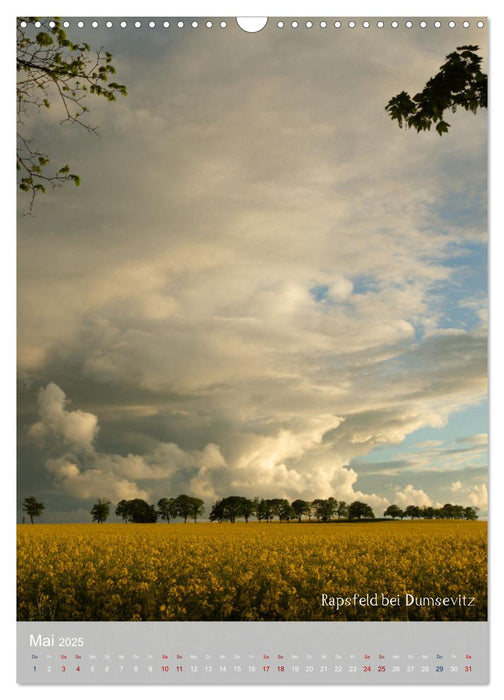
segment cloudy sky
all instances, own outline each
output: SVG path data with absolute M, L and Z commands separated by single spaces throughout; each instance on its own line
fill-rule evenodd
M 399 90 L 419 91 L 455 47 L 472 42 L 486 58 L 486 30 L 455 28 L 277 28 L 272 20 L 259 34 L 247 34 L 230 21 L 227 26 L 141 29 L 70 29 L 69 36 L 109 50 L 129 95 L 113 104 L 90 99 L 90 122 L 99 127 L 100 138 L 60 124 L 58 109 L 44 112 L 31 125 L 33 141 L 83 177 L 80 189 L 69 185 L 38 199 L 33 215 L 18 218 L 19 510 L 24 496 L 35 495 L 46 504 L 43 521 L 89 521 L 89 508 L 98 497 L 157 499 L 185 492 L 203 498 L 208 505 L 225 495 L 366 500 L 379 516 L 388 504 L 441 504 L 449 501 L 486 509 L 487 417 L 486 342 L 486 114 L 450 113 L 450 134 L 404 132 L 391 122 L 383 106 Z

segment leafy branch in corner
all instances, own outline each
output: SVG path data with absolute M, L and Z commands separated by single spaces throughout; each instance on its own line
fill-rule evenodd
M 413 128 L 418 132 L 431 129 L 432 124 L 436 124 L 436 130 L 440 136 L 449 131 L 450 124 L 443 119 L 445 110 L 450 109 L 454 113 L 459 106 L 475 114 L 479 108 L 487 108 L 487 75 L 481 71 L 482 58 L 474 52 L 480 50 L 478 46 L 467 45 L 459 47 L 447 56 L 447 60 L 436 75 L 427 82 L 423 90 L 411 98 L 407 92 L 403 91 L 391 99 L 385 108 L 389 113 L 392 120 L 397 120 L 399 127 Z
M 29 210 L 31 214 L 35 197 L 47 191 L 47 186 L 60 186 L 69 181 L 79 186 L 81 177 L 70 171 L 70 165 L 65 164 L 50 170 L 50 156 L 35 146 L 30 136 L 30 121 L 37 112 L 50 108 L 56 101 L 63 110 L 63 118 L 60 122 L 79 126 L 91 133 L 96 133 L 96 127 L 91 126 L 87 120 L 88 107 L 85 102 L 88 95 L 100 96 L 113 103 L 118 95 L 127 96 L 127 87 L 111 79 L 117 72 L 112 63 L 112 54 L 103 50 L 93 51 L 87 43 L 74 43 L 69 39 L 60 19 L 17 18 L 17 165 L 19 189 L 30 196 Z

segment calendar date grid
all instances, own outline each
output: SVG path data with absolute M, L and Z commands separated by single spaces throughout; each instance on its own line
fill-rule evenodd
M 473 670 L 472 654 L 440 653 L 411 654 L 407 653 L 324 653 L 320 654 L 302 653 L 243 653 L 239 654 L 219 653 L 143 653 L 139 654 L 113 652 L 104 654 L 84 653 L 60 653 L 32 654 L 33 673 L 58 674 L 91 674 L 99 672 L 113 675 L 145 672 L 155 675 L 228 675 L 241 674 L 250 675 L 303 674 L 394 674 L 398 673 L 471 674 Z

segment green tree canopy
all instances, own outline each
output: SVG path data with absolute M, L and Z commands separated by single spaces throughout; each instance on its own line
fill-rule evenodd
M 30 212 L 36 195 L 46 192 L 46 186 L 58 186 L 68 182 L 80 185 L 80 176 L 71 172 L 69 164 L 62 164 L 51 170 L 47 167 L 51 161 L 49 155 L 34 144 L 29 135 L 31 131 L 30 123 L 42 109 L 50 109 L 56 102 L 63 113 L 62 122 L 81 127 L 89 132 L 96 133 L 96 127 L 92 126 L 86 118 L 88 110 L 87 99 L 89 95 L 101 96 L 108 101 L 115 101 L 117 95 L 127 95 L 125 86 L 111 79 L 117 71 L 112 63 L 112 54 L 103 50 L 93 51 L 87 43 L 75 43 L 70 40 L 59 18 L 43 19 L 17 17 L 17 164 L 19 189 L 28 194 Z
M 443 119 L 446 110 L 456 111 L 458 107 L 476 113 L 478 109 L 487 108 L 487 75 L 481 71 L 482 58 L 475 53 L 480 47 L 471 45 L 459 46 L 454 52 L 446 56 L 446 61 L 440 68 L 439 72 L 427 82 L 423 90 L 412 97 L 404 90 L 389 100 L 385 108 L 389 112 L 391 119 L 398 122 L 399 127 L 413 128 L 418 132 L 431 129 L 432 124 L 436 124 L 436 130 L 440 136 L 449 131 L 450 124 Z

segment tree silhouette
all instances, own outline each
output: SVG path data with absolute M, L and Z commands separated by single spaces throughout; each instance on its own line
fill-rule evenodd
M 295 514 L 298 518 L 298 522 L 301 522 L 302 516 L 310 514 L 311 503 L 307 501 L 301 499 L 297 499 L 291 504 Z
M 124 522 L 128 522 L 130 518 L 129 516 L 130 514 L 129 501 L 122 499 L 117 505 L 115 509 L 115 514 L 120 517 L 121 517 Z
M 256 503 L 255 501 L 245 497 L 241 497 L 241 504 L 240 515 L 246 520 L 244 521 L 248 523 L 250 516 L 254 515 L 256 511 Z
M 359 521 L 362 518 L 375 518 L 373 511 L 369 505 L 365 503 L 359 501 L 355 501 L 350 504 L 348 511 L 348 516 L 350 520 L 357 518 Z
M 346 502 L 341 500 L 338 504 L 337 511 L 338 519 L 341 519 L 341 517 L 346 518 L 348 517 L 348 506 Z
M 425 519 L 433 519 L 435 516 L 435 508 L 431 506 L 426 506 L 421 509 L 421 516 Z
M 439 72 L 427 82 L 423 90 L 412 97 L 404 90 L 392 98 L 385 107 L 392 119 L 398 122 L 399 127 L 413 128 L 418 132 L 431 129 L 432 124 L 436 124 L 436 130 L 440 136 L 449 131 L 450 124 L 443 119 L 444 112 L 449 109 L 454 113 L 459 106 L 474 113 L 479 109 L 487 107 L 487 75 L 481 71 L 482 58 L 475 53 L 480 47 L 465 44 L 446 56 L 447 61 L 441 66 Z
M 330 520 L 335 513 L 337 513 L 338 507 L 338 503 L 332 496 L 327 499 L 315 499 L 311 504 L 317 519 L 326 522 Z
M 393 505 L 388 506 L 386 510 L 384 512 L 384 517 L 390 516 L 393 520 L 397 517 L 401 518 L 404 517 L 404 513 L 400 507 L 395 504 L 391 504 Z
M 404 516 L 409 518 L 411 519 L 416 518 L 420 518 L 422 513 L 421 514 L 421 509 L 419 506 L 413 505 L 408 505 L 405 510 L 404 512 Z
M 136 498 L 137 499 L 126 500 L 122 500 L 116 505 L 115 514 L 121 517 L 125 522 L 140 523 L 156 523 L 158 515 L 154 505 L 151 505 L 142 499 Z
M 249 518 L 255 512 L 256 508 L 255 502 L 245 497 L 239 496 L 231 496 L 217 500 L 213 505 L 208 519 L 212 522 L 216 521 L 221 522 L 227 520 L 234 523 L 238 517 L 243 517 L 247 523 Z
M 477 513 L 479 508 L 475 507 L 471 507 L 469 506 L 464 508 L 464 518 L 467 520 L 476 520 L 478 517 Z
M 176 517 L 175 499 L 171 498 L 160 498 L 157 503 L 158 509 L 158 513 L 162 520 L 163 518 L 168 524 L 172 518 Z
M 35 146 L 29 137 L 31 119 L 43 109 L 50 109 L 55 100 L 63 111 L 62 123 L 66 122 L 83 128 L 90 133 L 96 133 L 96 129 L 84 118 L 89 109 L 85 103 L 88 95 L 102 96 L 108 101 L 115 101 L 118 94 L 127 95 L 126 86 L 109 79 L 116 73 L 111 54 L 102 50 L 92 51 L 87 43 L 73 43 L 68 37 L 59 19 L 17 18 L 17 164 L 19 189 L 29 195 L 29 212 L 37 195 L 45 192 L 48 185 L 55 187 L 70 181 L 79 186 L 81 177 L 70 171 L 70 166 L 65 163 L 48 174 L 49 155 Z
M 272 503 L 272 499 L 260 499 L 257 505 L 256 516 L 258 520 L 265 520 L 268 524 L 272 519 L 274 515 L 274 511 Z
M 104 499 L 100 498 L 97 503 L 93 505 L 90 512 L 92 516 L 92 522 L 103 523 L 108 518 L 110 511 L 110 507 L 111 503 L 108 499 Z
M 200 499 L 183 494 L 176 497 L 173 504 L 173 511 L 176 515 L 176 516 L 184 518 L 184 522 L 187 522 L 187 518 L 190 517 L 196 522 L 197 517 L 202 515 L 204 511 L 204 502 Z
M 242 496 L 228 496 L 215 501 L 210 510 L 208 518 L 209 522 L 222 522 L 227 521 L 234 523 L 240 518 L 244 518 L 246 522 L 253 513 L 259 521 L 271 522 L 276 516 L 281 521 L 288 521 L 295 519 L 302 523 L 302 517 L 313 513 L 320 522 L 330 522 L 336 514 L 339 520 L 343 518 L 350 520 L 374 519 L 375 515 L 371 507 L 365 502 L 355 501 L 349 505 L 332 497 L 325 499 L 316 499 L 311 502 L 300 499 L 294 500 L 291 504 L 286 498 L 252 499 Z M 175 498 L 160 498 L 157 503 L 157 509 L 142 499 L 120 500 L 115 509 L 115 514 L 121 517 L 124 522 L 143 523 L 153 523 L 160 517 L 168 522 L 176 518 L 182 518 L 186 522 L 190 518 L 196 521 L 204 512 L 204 502 L 200 499 L 183 493 Z M 422 507 L 410 504 L 404 510 L 395 504 L 389 505 L 383 512 L 385 518 L 389 518 L 456 519 L 476 520 L 478 516 L 478 508 L 447 503 L 439 509 L 429 506 Z M 100 498 L 92 509 L 93 520 L 103 523 L 108 515 L 109 501 Z M 43 509 L 43 504 L 39 504 L 31 497 L 24 502 L 34 502 Z M 34 510 L 33 515 L 41 514 Z
M 31 523 L 33 524 L 33 518 L 40 516 L 45 507 L 43 503 L 37 501 L 35 497 L 31 496 L 24 499 L 24 502 L 22 507 L 24 511 L 26 511 L 30 518 Z
M 205 510 L 204 505 L 204 501 L 196 497 L 191 497 L 190 517 L 196 522 L 198 517 L 202 516 Z

